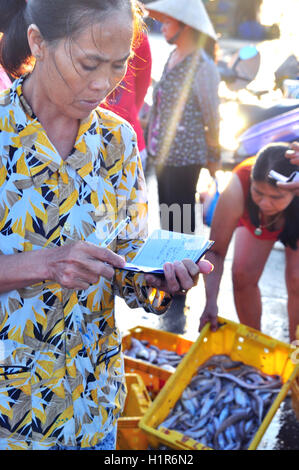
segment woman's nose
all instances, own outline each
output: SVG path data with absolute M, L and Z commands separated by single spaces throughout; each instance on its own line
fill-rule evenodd
M 102 75 L 98 77 L 93 79 L 90 83 L 90 87 L 92 90 L 101 92 L 104 91 L 108 91 L 110 88 L 110 82 L 108 74 L 106 75 Z
M 259 203 L 259 206 L 261 210 L 268 210 L 272 208 L 272 206 L 271 202 L 269 198 L 262 198 Z

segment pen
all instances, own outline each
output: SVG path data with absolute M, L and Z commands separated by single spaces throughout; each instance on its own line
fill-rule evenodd
M 100 246 L 105 248 L 106 247 L 113 241 L 126 226 L 129 222 L 130 221 L 130 217 L 129 216 L 125 218 L 127 219 L 122 220 L 116 227 L 107 237 L 101 244 Z

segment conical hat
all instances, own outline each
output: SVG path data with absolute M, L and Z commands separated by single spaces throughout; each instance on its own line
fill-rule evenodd
M 157 1 L 151 2 L 144 5 L 146 10 L 148 10 L 150 16 L 160 21 L 166 16 L 169 16 L 190 26 L 193 28 L 202 32 L 216 40 L 217 36 L 213 26 L 204 6 L 201 0 L 159 0 Z

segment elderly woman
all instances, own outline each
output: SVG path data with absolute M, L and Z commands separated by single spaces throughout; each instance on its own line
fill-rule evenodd
M 4 91 L 0 98 L 0 167 L 1 181 L 0 204 L 1 217 L 0 250 L 0 449 L 114 449 L 116 420 L 122 409 L 125 397 L 124 371 L 120 351 L 122 342 L 114 319 L 114 294 L 119 293 L 131 307 L 142 307 L 156 314 L 164 313 L 171 299 L 171 294 L 193 286 L 201 269 L 210 270 L 210 263 L 195 264 L 189 260 L 173 264 L 165 264 L 165 278 L 130 273 L 122 269 L 126 259 L 131 260 L 142 244 L 146 233 L 146 200 L 143 174 L 136 146 L 136 137 L 130 125 L 109 111 L 101 110 L 96 107 L 113 89 L 124 76 L 138 22 L 138 10 L 130 0 L 29 0 L 1 1 L 0 30 L 2 34 L 0 63 L 10 75 L 17 78 L 8 91 Z M 103 239 L 128 214 L 131 218 L 127 230 L 107 248 L 100 246 Z
M 268 175 L 272 169 L 288 178 L 299 167 L 291 163 L 286 155 L 290 148 L 288 144 L 276 143 L 267 146 L 260 151 L 257 157 L 253 157 L 244 161 L 235 169 L 230 183 L 224 192 L 220 195 L 212 222 L 210 235 L 215 241 L 210 254 L 206 257 L 216 265 L 213 273 L 205 281 L 207 298 L 205 308 L 200 321 L 200 328 L 210 320 L 212 329 L 217 329 L 217 300 L 225 256 L 234 231 L 235 233 L 235 247 L 232 271 L 234 296 L 236 308 L 240 322 L 260 330 L 262 309 L 260 293 L 258 283 L 269 255 L 276 240 L 280 240 L 285 246 L 286 267 L 285 272 L 288 300 L 289 332 L 291 341 L 295 339 L 296 326 L 299 322 L 299 252 L 298 248 L 299 232 L 299 197 L 289 190 L 279 184 Z

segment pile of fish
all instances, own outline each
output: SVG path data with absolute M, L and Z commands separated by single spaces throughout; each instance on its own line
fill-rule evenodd
M 252 439 L 266 415 L 282 385 L 280 377 L 266 375 L 257 369 L 241 362 L 233 361 L 227 355 L 214 355 L 199 368 L 166 419 L 158 426 L 178 431 L 213 449 L 222 450 L 244 450 L 248 448 Z
M 176 368 L 184 356 L 185 355 L 178 355 L 175 351 L 171 351 L 166 349 L 160 349 L 156 346 L 151 344 L 146 340 L 139 340 L 131 336 L 131 348 L 124 351 L 124 354 L 128 356 L 136 359 L 140 359 L 151 363 L 152 364 L 170 371 L 174 372 Z

